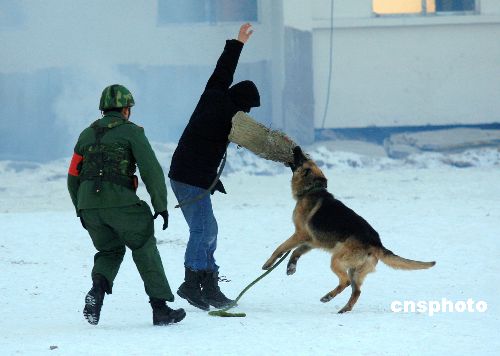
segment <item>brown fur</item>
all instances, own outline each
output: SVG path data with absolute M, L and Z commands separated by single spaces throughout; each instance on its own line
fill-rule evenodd
M 304 254 L 315 248 L 320 248 L 332 253 L 331 269 L 339 278 L 339 285 L 321 298 L 321 302 L 328 302 L 350 285 L 352 289 L 350 300 L 338 313 L 350 311 L 359 298 L 361 292 L 360 288 L 367 274 L 374 271 L 379 259 L 392 268 L 410 270 L 431 268 L 436 262 L 423 262 L 410 260 L 397 256 L 383 246 L 375 230 L 362 218 L 346 207 L 326 191 L 326 178 L 315 162 L 303 155 L 299 147 L 295 153 L 295 161 L 291 166 L 293 171 L 292 184 L 292 193 L 297 202 L 293 214 L 293 220 L 295 227 L 295 233 L 277 248 L 263 266 L 263 269 L 268 269 L 286 252 L 295 249 L 290 257 L 287 268 L 287 275 L 295 273 L 298 259 Z M 340 222 L 335 221 L 340 211 L 348 217 L 351 224 L 346 226 L 344 221 Z M 356 229 L 359 225 L 363 229 Z

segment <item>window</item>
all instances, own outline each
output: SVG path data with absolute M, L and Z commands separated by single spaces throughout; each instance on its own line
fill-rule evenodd
M 475 12 L 476 10 L 476 0 L 373 0 L 372 5 L 373 12 L 377 15 L 415 14 L 419 15 L 456 13 L 459 14 Z
M 475 0 L 436 0 L 435 8 L 436 12 L 456 12 L 471 11 L 475 11 Z
M 230 22 L 257 21 L 257 0 L 162 0 L 158 0 L 158 7 L 159 24 L 186 23 L 209 23 Z

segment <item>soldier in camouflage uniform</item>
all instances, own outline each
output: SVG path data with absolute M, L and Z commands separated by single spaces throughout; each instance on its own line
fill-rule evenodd
M 132 251 L 132 256 L 143 281 L 153 312 L 153 325 L 163 325 L 178 322 L 186 316 L 183 309 L 172 310 L 165 302 L 174 300 L 156 244 L 153 220 L 161 215 L 164 221 L 163 230 L 168 227 L 167 193 L 163 171 L 146 137 L 142 128 L 129 121 L 134 100 L 131 93 L 123 86 L 115 84 L 104 89 L 101 98 L 99 108 L 103 113 L 103 117 L 95 122 L 80 134 L 69 169 L 68 180 L 68 189 L 82 225 L 88 232 L 96 249 L 92 274 L 93 285 L 85 299 L 84 315 L 88 322 L 94 325 L 98 323 L 105 293 L 111 294 L 113 284 L 127 247 Z M 136 194 L 137 178 L 135 174 L 136 164 L 149 194 L 155 212 L 154 217 L 147 203 L 140 200 Z

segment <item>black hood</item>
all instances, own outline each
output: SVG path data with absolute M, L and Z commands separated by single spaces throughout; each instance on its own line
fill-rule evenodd
M 246 80 L 233 85 L 229 90 L 229 94 L 231 99 L 238 108 L 248 113 L 252 107 L 260 107 L 260 96 L 257 87 L 252 81 Z

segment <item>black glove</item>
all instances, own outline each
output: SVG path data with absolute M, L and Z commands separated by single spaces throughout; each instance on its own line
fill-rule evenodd
M 163 229 L 164 231 L 168 226 L 168 219 L 169 217 L 168 212 L 167 210 L 160 212 L 155 212 L 154 217 L 155 220 L 160 214 L 162 216 L 164 221 L 162 230 Z
M 87 230 L 86 225 L 82 217 L 80 215 L 79 219 L 80 217 L 80 221 L 82 226 L 85 230 Z

